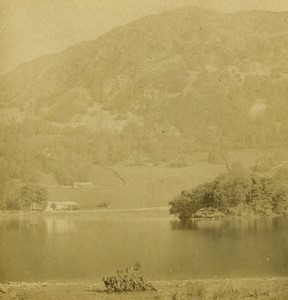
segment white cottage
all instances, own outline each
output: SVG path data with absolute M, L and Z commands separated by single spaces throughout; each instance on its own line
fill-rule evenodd
M 61 202 L 48 202 L 48 204 L 45 211 L 70 211 L 79 209 L 79 206 L 77 202 L 69 201 L 63 201 Z

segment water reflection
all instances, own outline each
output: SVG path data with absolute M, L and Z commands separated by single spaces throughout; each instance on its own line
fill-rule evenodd
M 52 218 L 54 217 L 45 219 L 45 223 L 47 230 L 48 233 L 50 234 L 59 233 L 63 233 L 75 230 L 76 227 L 75 220 L 58 218 Z
M 252 276 L 258 273 L 261 277 L 277 273 L 278 276 L 288 274 L 288 219 L 283 217 L 276 217 L 274 218 L 264 218 L 249 220 L 238 219 L 230 220 L 187 220 L 183 221 L 177 220 L 170 221 L 170 226 L 173 231 L 179 233 L 179 237 L 185 235 L 185 247 L 191 245 L 192 239 L 201 252 L 197 253 L 194 249 L 190 251 L 196 253 L 198 261 L 202 260 L 204 267 L 209 266 L 211 273 L 216 274 L 224 273 L 233 276 L 243 276 L 243 272 Z M 190 243 L 186 244 L 187 239 L 191 239 Z M 203 274 L 203 270 L 198 272 Z M 219 273 L 217 267 L 221 270 Z
M 275 276 L 288 275 L 288 218 L 261 219 L 255 220 L 234 220 L 200 221 L 190 220 L 183 222 L 176 220 L 172 221 L 166 216 L 153 217 L 131 214 L 114 215 L 109 213 L 100 215 L 91 213 L 88 217 L 80 214 L 66 215 L 28 215 L 0 220 L 0 280 L 23 280 L 27 281 L 42 280 L 76 280 L 93 279 L 100 280 L 103 275 L 125 267 L 138 261 L 143 265 L 144 271 L 150 280 L 199 278 L 210 277 L 228 277 Z
M 194 219 L 180 220 L 171 220 L 170 225 L 172 230 L 190 230 L 195 231 L 199 230 L 206 231 L 231 230 L 235 229 L 238 230 L 259 231 L 268 230 L 272 230 L 283 227 L 287 226 L 287 219 L 279 217 L 271 218 L 247 219 L 234 219 L 202 220 L 198 219 L 198 220 Z

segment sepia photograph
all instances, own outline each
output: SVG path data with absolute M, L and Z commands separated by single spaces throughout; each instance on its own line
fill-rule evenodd
M 288 0 L 0 0 L 0 300 L 198 300 L 288 300 Z

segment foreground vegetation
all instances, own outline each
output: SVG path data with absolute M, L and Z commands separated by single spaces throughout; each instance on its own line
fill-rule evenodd
M 102 284 L 89 282 L 67 283 L 44 282 L 42 283 L 20 283 L 0 284 L 0 298 L 4 300 L 20 299 L 25 300 L 53 300 L 57 299 L 66 300 L 76 300 L 81 299 L 92 300 L 99 299 L 108 300 L 121 299 L 126 300 L 130 299 L 179 300 L 226 300 L 243 299 L 250 300 L 254 299 L 267 300 L 284 300 L 288 298 L 288 278 L 284 277 L 282 278 L 260 279 L 233 279 L 211 280 L 170 281 L 152 282 L 157 291 L 153 291 L 118 293 L 110 293 L 105 291 Z
M 214 180 L 208 183 L 202 184 L 194 188 L 190 191 L 184 191 L 170 202 L 170 213 L 175 215 L 182 219 L 187 219 L 193 217 L 206 217 L 241 216 L 270 216 L 274 214 L 279 215 L 288 215 L 288 191 L 287 186 L 282 186 L 278 178 L 260 177 L 246 169 L 240 164 L 235 164 L 228 173 L 220 175 Z
M 107 292 L 121 292 L 142 291 L 156 291 L 156 290 L 151 283 L 145 281 L 143 275 L 139 272 L 140 268 L 140 264 L 134 264 L 133 266 L 129 266 L 124 270 L 117 270 L 116 274 L 112 275 L 104 276 L 103 279 Z

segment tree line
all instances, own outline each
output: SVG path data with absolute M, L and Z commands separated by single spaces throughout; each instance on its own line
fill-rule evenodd
M 6 190 L 1 189 L 0 200 L 0 209 L 5 210 L 23 210 L 27 211 L 32 209 L 33 205 L 37 204 L 37 209 L 43 211 L 47 207 L 48 199 L 48 190 L 44 187 L 37 184 L 22 184 L 18 181 L 12 181 L 5 185 Z
M 244 169 L 233 166 L 230 171 L 217 177 L 216 179 L 208 183 L 201 184 L 189 191 L 183 191 L 170 202 L 170 214 L 175 215 L 181 219 L 187 219 L 198 215 L 200 210 L 205 211 L 205 209 L 212 212 L 214 216 L 254 216 L 288 215 L 288 189 L 284 185 L 280 183 L 277 177 L 261 177 Z

